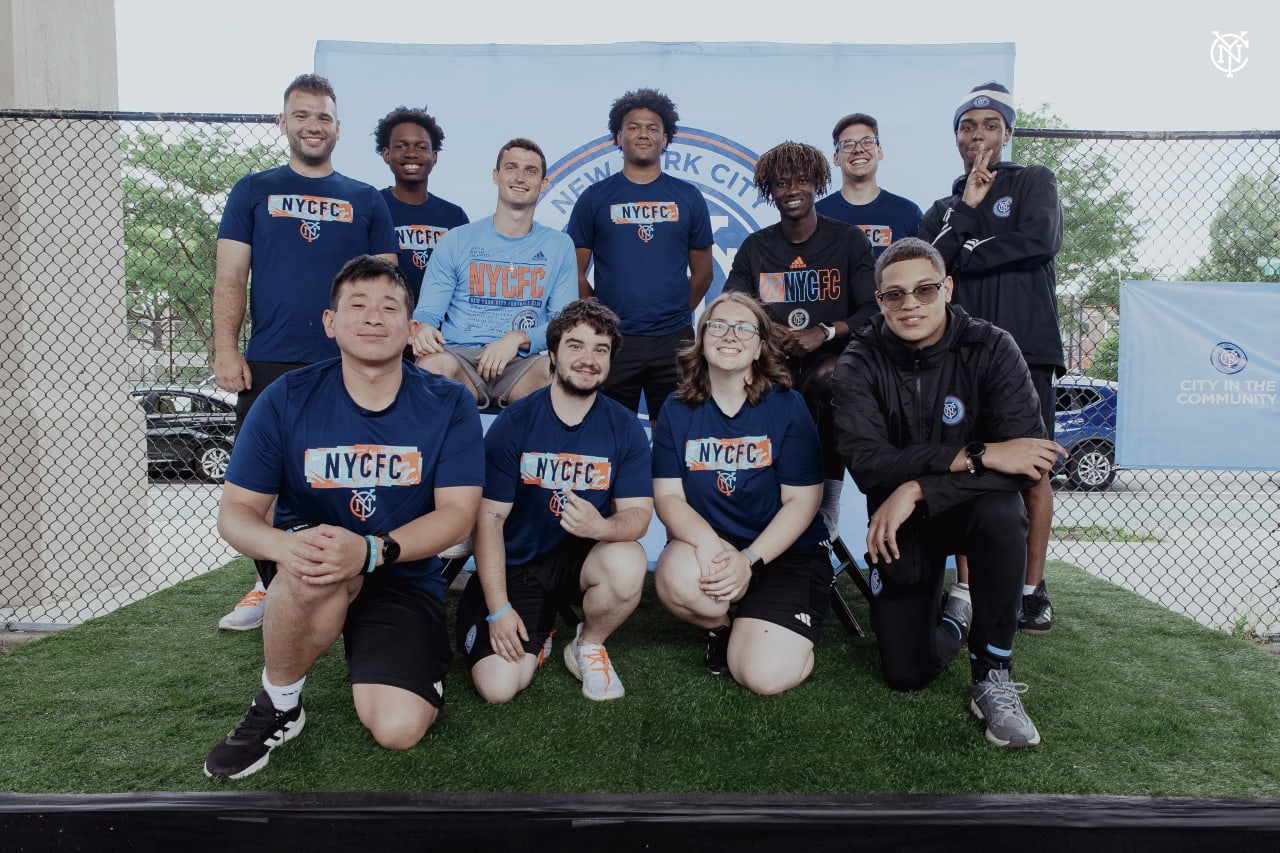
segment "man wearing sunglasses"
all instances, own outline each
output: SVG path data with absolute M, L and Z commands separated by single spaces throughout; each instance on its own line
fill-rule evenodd
M 897 690 L 921 689 L 943 671 L 967 640 L 970 651 L 973 714 L 986 722 L 986 739 L 999 746 L 1035 746 L 1041 737 L 1019 700 L 1027 685 L 1012 682 L 1011 660 L 1026 552 L 1027 513 L 1020 493 L 1047 477 L 1063 447 L 1046 438 L 1035 388 L 1012 336 L 950 303 L 953 285 L 940 252 L 920 239 L 908 238 L 891 245 L 876 263 L 876 284 L 882 314 L 860 330 L 838 360 L 833 385 L 838 450 L 868 502 L 867 556 L 871 567 L 871 618 L 887 683 Z M 942 605 L 945 558 L 952 553 L 966 554 L 974 568 L 971 590 L 952 593 Z
M 953 131 L 966 173 L 955 180 L 951 195 L 935 202 L 923 218 L 918 235 L 939 249 L 956 284 L 955 300 L 974 316 L 987 320 L 1012 334 L 1031 371 L 1040 402 L 1042 419 L 1050 437 L 1054 427 L 1054 377 L 1066 372 L 1057 309 L 1055 257 L 1062 244 L 1062 217 L 1054 173 L 1043 166 L 1025 166 L 1001 160 L 1001 150 L 1011 139 L 1016 114 L 1011 93 L 1002 84 L 992 82 L 975 87 L 963 99 L 953 115 Z M 1027 564 L 1019 629 L 1029 633 L 1046 633 L 1052 628 L 1052 609 L 1044 587 L 1043 575 L 1053 511 L 1053 493 L 1046 477 L 1024 495 L 1030 521 Z M 968 576 L 962 564 L 961 578 Z
M 821 512 L 831 538 L 838 536 L 838 515 L 845 468 L 836 450 L 829 403 L 831 377 L 836 358 L 854 331 L 876 313 L 872 247 L 863 232 L 849 224 L 820 216 L 815 207 L 816 194 L 825 191 L 831 176 L 826 156 L 813 146 L 786 141 L 764 153 L 757 162 L 753 179 L 761 198 L 769 201 L 779 210 L 780 222 L 747 236 L 735 257 L 723 290 L 747 292 L 761 302 L 773 322 L 769 334 L 782 350 L 796 388 L 804 397 L 818 428 L 824 459 L 824 485 Z
M 879 164 L 884 158 L 876 119 L 864 113 L 854 113 L 840 118 L 833 130 L 832 137 L 835 148 L 833 162 L 841 170 L 842 184 L 840 189 L 815 203 L 819 215 L 843 221 L 862 229 L 870 241 L 876 258 L 895 240 L 915 235 L 922 217 L 921 209 L 913 202 L 879 187 L 877 177 Z

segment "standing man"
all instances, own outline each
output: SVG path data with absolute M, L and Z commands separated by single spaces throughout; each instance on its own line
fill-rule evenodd
M 594 299 L 571 302 L 550 324 L 547 334 L 554 372 L 553 383 L 500 413 L 485 437 L 485 490 L 475 534 L 476 571 L 465 589 L 457 611 L 457 647 L 469 659 L 474 687 L 488 703 L 505 703 L 530 684 L 560 604 L 581 602 L 585 619 L 563 653 L 567 667 L 582 683 L 582 693 L 592 701 L 621 698 L 625 692 L 603 643 L 634 610 L 640 597 L 648 561 L 638 541 L 649 525 L 653 509 L 649 443 L 635 416 L 617 403 L 596 393 L 609 374 L 611 358 L 620 341 L 616 315 Z
M 818 214 L 843 221 L 862 229 L 870 241 L 876 258 L 895 240 L 915 235 L 923 214 L 914 202 L 880 188 L 877 181 L 878 167 L 884 156 L 876 119 L 866 114 L 854 113 L 843 117 L 836 123 L 832 136 L 835 147 L 833 162 L 842 172 L 841 190 L 817 201 Z
M 428 192 L 428 178 L 437 163 L 445 136 L 436 120 L 424 110 L 399 106 L 378 122 L 374 132 L 376 150 L 393 174 L 396 183 L 380 191 L 393 221 L 399 246 L 399 264 L 413 294 L 419 293 L 424 270 L 437 242 L 449 229 L 469 223 L 469 218 L 461 207 Z
M 402 359 L 411 331 L 412 297 L 395 263 L 382 258 L 362 255 L 348 262 L 333 281 L 329 308 L 322 313 L 324 333 L 337 344 L 341 356 L 287 374 L 263 393 L 238 438 L 219 507 L 219 533 L 241 552 L 279 566 L 266 600 L 262 689 L 234 730 L 209 752 L 203 771 L 212 778 L 241 779 L 266 766 L 271 749 L 299 734 L 306 722 L 300 695 L 309 668 L 342 634 L 355 707 L 361 722 L 385 749 L 409 749 L 421 739 L 444 705 L 443 682 L 451 663 L 443 601 L 445 585 L 437 552 L 463 536 L 474 523 L 482 485 L 481 427 L 474 405 L 461 387 L 419 370 Z M 276 527 L 263 517 L 274 503 Z M 293 533 L 278 527 L 294 521 Z
M 990 82 L 971 89 L 954 112 L 953 130 L 966 173 L 955 180 L 952 195 L 935 202 L 923 219 L 918 235 L 939 249 L 956 284 L 956 301 L 975 317 L 982 318 L 1011 333 L 1031 371 L 1047 436 L 1054 435 L 1055 376 L 1066 372 L 1057 310 L 1055 257 L 1062 244 L 1062 217 L 1054 173 L 1043 166 L 1023 166 L 1000 159 L 1001 150 L 1011 139 L 1016 113 L 1011 93 L 1002 84 Z M 1024 495 L 1029 519 L 1027 561 L 1019 629 L 1029 633 L 1046 633 L 1052 628 L 1052 610 L 1043 579 L 1054 501 L 1048 477 L 1039 479 Z M 961 581 L 967 580 L 966 566 L 960 562 Z
M 724 291 L 745 291 L 763 304 L 772 322 L 770 333 L 786 357 L 786 364 L 817 425 L 823 452 L 824 484 L 821 511 L 828 534 L 833 539 L 838 536 L 839 505 L 845 466 L 837 451 L 830 411 L 831 381 L 836 359 L 855 330 L 877 313 L 872 247 L 863 232 L 851 225 L 818 214 L 814 199 L 830 182 L 830 168 L 819 148 L 787 141 L 767 151 L 758 159 L 753 179 L 760 195 L 778 208 L 780 222 L 749 235 L 736 254 Z
M 237 393 L 237 432 L 259 393 L 287 371 L 339 355 L 337 347 L 325 334 L 321 321 L 333 277 L 352 256 L 377 253 L 394 262 L 398 246 L 385 202 L 374 188 L 334 172 L 330 158 L 341 134 L 334 91 L 325 77 L 304 73 L 286 88 L 279 126 L 291 153 L 287 165 L 242 177 L 230 192 L 218 233 L 213 309 L 216 382 L 224 390 Z M 262 625 L 268 568 L 259 564 L 259 582 L 218 625 L 229 630 L 249 630 Z M 251 322 L 251 336 L 243 356 L 238 345 L 247 305 Z
M 663 401 L 677 386 L 675 349 L 693 339 L 692 312 L 704 297 L 713 278 L 712 255 L 713 238 L 708 207 L 698 188 L 662 172 L 662 155 L 677 131 L 678 112 L 670 98 L 655 89 L 639 89 L 626 93 L 612 104 L 608 122 L 609 131 L 623 155 L 622 171 L 588 187 L 576 202 L 566 229 L 577 249 L 580 298 L 593 295 L 586 271 L 594 262 L 594 295 L 619 315 L 624 346 L 612 366 L 604 392 L 636 412 L 643 392 L 651 424 L 655 423 Z
M 531 140 L 520 138 L 509 141 L 499 152 L 491 178 L 499 193 L 494 216 L 451 230 L 440 242 L 423 280 L 420 302 L 413 317 L 420 323 L 412 346 L 420 367 L 467 385 L 481 409 L 493 405 L 505 406 L 550 383 L 549 362 L 545 354 L 548 321 L 574 298 L 576 275 L 572 242 L 566 235 L 535 222 L 533 216 L 540 194 L 547 188 L 546 163 L 542 150 Z
M 1027 516 L 1020 493 L 1033 482 L 1045 481 L 1063 448 L 1046 437 L 1030 375 L 1010 334 L 949 304 L 953 283 L 937 250 L 920 239 L 908 238 L 894 243 L 877 261 L 876 278 L 882 314 L 858 332 L 839 359 L 834 380 L 834 405 L 841 454 L 868 502 L 869 524 L 866 541 L 871 572 L 871 617 L 886 681 L 896 690 L 919 690 L 943 671 L 967 639 L 971 666 L 971 711 L 986 724 L 986 740 L 1003 747 L 1036 746 L 1041 738 L 1019 699 L 1026 686 L 1012 681 L 1011 660 L 1025 559 Z M 971 592 L 956 590 L 940 605 L 947 554 L 967 553 L 974 567 Z

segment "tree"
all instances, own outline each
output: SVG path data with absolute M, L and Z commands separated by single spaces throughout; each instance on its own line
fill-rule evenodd
M 1243 172 L 1236 177 L 1212 219 L 1208 252 L 1185 276 L 1189 281 L 1228 282 L 1275 281 L 1280 277 L 1280 175 L 1272 168 L 1261 173 Z
M 214 278 L 217 229 L 226 197 L 233 183 L 243 174 L 277 165 L 283 157 L 276 145 L 239 143 L 228 128 L 188 127 L 176 133 L 156 133 L 141 129 L 122 137 L 125 168 L 122 181 L 124 203 L 126 304 L 130 325 L 156 349 L 185 348 L 174 339 L 181 337 L 211 353 L 212 349 L 211 293 Z
M 1122 278 L 1148 278 L 1149 274 L 1137 268 L 1136 250 L 1143 236 L 1128 190 L 1115 189 L 1119 171 L 1103 154 L 1094 153 L 1082 138 L 1021 137 L 1015 132 L 1012 155 L 1017 162 L 1047 166 L 1056 174 L 1063 216 L 1064 240 L 1056 261 L 1060 321 L 1069 369 L 1084 369 L 1088 374 L 1114 379 L 1114 365 L 1099 364 L 1097 374 L 1093 369 L 1091 334 L 1096 326 L 1114 327 L 1119 311 L 1119 285 Z M 1063 128 L 1065 123 L 1044 104 L 1032 111 L 1018 110 L 1016 128 Z

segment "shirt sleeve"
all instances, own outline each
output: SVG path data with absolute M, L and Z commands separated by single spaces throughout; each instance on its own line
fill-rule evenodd
M 565 231 L 572 241 L 575 248 L 593 249 L 595 241 L 594 206 L 592 200 L 595 194 L 589 189 L 579 197 L 572 210 Z
M 251 245 L 253 241 L 253 231 L 252 190 L 251 183 L 253 175 L 244 176 L 235 183 L 228 197 L 218 230 L 218 239 L 227 239 Z
M 470 394 L 465 388 L 449 386 L 453 397 L 452 410 L 443 440 L 435 475 L 435 487 L 485 486 L 484 468 L 485 458 L 483 447 L 484 438 L 478 411 Z
M 503 410 L 493 422 L 483 439 L 484 457 L 484 486 L 483 497 L 488 500 L 509 504 L 514 503 L 519 472 L 519 453 L 515 439 L 520 430 L 514 425 L 510 410 Z
M 235 442 L 225 479 L 232 484 L 260 494 L 280 495 L 284 476 L 283 425 L 284 421 L 280 407 L 286 398 L 284 381 L 276 381 L 264 389 L 247 414 Z
M 625 431 L 618 463 L 618 474 L 615 481 L 614 498 L 638 498 L 653 497 L 651 453 L 648 440 L 637 419 L 629 416 L 626 420 Z
M 709 208 L 701 192 L 694 186 L 690 203 L 691 223 L 689 249 L 696 250 L 709 248 L 714 245 L 713 233 L 711 226 Z
M 758 295 L 758 277 L 753 275 L 752 262 L 754 243 L 758 239 L 756 234 L 750 234 L 744 241 L 735 254 L 730 270 L 723 287 L 724 292 L 741 292 L 746 293 L 754 297 Z
M 463 280 L 463 272 L 458 269 L 458 252 L 456 246 L 459 240 L 455 229 L 450 229 L 440 238 L 425 269 L 416 306 L 413 315 L 413 319 L 439 329 L 450 302 L 457 282 Z
M 528 352 L 521 355 L 531 355 L 545 351 L 547 347 L 546 338 L 547 328 L 551 319 L 560 313 L 564 307 L 577 298 L 578 278 L 577 264 L 572 241 L 559 232 L 550 232 L 555 251 L 550 253 L 555 258 L 548 277 L 551 290 L 547 305 L 546 317 L 541 323 L 525 331 L 530 341 Z
M 662 406 L 657 424 L 653 431 L 652 470 L 654 479 L 683 479 L 684 471 L 674 443 L 672 416 L 670 411 L 673 407 L 673 402 L 669 397 L 667 402 Z
M 399 242 L 395 231 L 395 227 L 385 200 L 379 191 L 370 188 L 371 206 L 369 233 L 369 253 L 398 255 L 399 249 Z
M 815 425 L 801 396 L 794 391 L 782 392 L 785 396 L 785 416 L 786 424 L 781 453 L 774 463 L 777 478 L 780 485 L 795 486 L 808 486 L 821 484 L 823 480 L 822 469 L 822 451 Z

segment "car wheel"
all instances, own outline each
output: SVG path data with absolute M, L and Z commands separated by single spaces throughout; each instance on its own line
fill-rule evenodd
M 1115 479 L 1114 448 L 1108 444 L 1085 444 L 1075 449 L 1068 461 L 1066 467 L 1068 482 L 1075 488 L 1088 491 L 1103 490 L 1111 486 Z
M 204 480 L 215 483 L 223 483 L 231 454 L 231 446 L 224 444 L 218 443 L 208 445 L 201 450 L 196 460 L 196 473 Z

